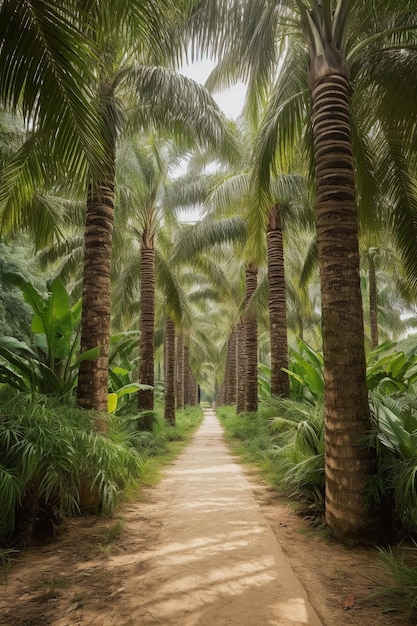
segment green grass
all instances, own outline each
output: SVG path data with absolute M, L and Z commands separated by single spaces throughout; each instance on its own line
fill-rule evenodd
M 387 598 L 391 598 L 392 606 L 392 610 L 407 610 L 409 617 L 415 618 L 417 615 L 417 545 L 414 541 L 411 545 L 406 546 L 400 545 L 395 549 L 391 547 L 378 549 L 380 567 L 383 573 L 389 574 L 389 583 L 384 576 L 384 581 L 376 575 L 372 580 L 378 584 L 381 589 L 376 595 L 382 595 Z

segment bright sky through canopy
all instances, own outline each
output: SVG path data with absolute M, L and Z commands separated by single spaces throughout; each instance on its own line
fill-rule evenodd
M 246 87 L 241 83 L 238 84 L 224 91 L 214 93 L 213 96 L 227 117 L 235 120 L 240 114 L 243 108 Z M 210 72 L 215 65 L 215 62 L 208 59 L 204 59 L 183 67 L 180 71 L 183 75 L 187 76 L 200 83 L 204 84 Z

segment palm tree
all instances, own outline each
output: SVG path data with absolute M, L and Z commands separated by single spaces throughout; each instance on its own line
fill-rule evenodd
M 288 155 L 302 134 L 313 158 L 316 188 L 316 218 L 321 282 L 323 342 L 325 359 L 326 405 L 326 519 L 335 536 L 342 540 L 373 540 L 378 532 L 376 507 L 371 507 L 366 497 L 366 485 L 375 468 L 375 457 L 357 443 L 370 426 L 365 369 L 363 320 L 359 278 L 358 230 L 355 182 L 355 164 L 352 148 L 354 139 L 359 176 L 356 180 L 361 197 L 371 198 L 376 189 L 374 178 L 365 176 L 370 154 L 366 146 L 367 132 L 374 128 L 379 115 L 388 129 L 404 128 L 409 135 L 401 133 L 401 139 L 407 146 L 415 136 L 415 92 L 398 103 L 399 87 L 408 83 L 404 76 L 415 85 L 415 14 L 412 2 L 378 1 L 370 5 L 362 0 L 279 0 L 274 3 L 253 0 L 246 3 L 210 3 L 211 15 L 231 10 L 220 31 L 209 41 L 222 59 L 209 84 L 219 88 L 241 78 L 248 80 L 248 108 L 256 112 L 276 75 L 278 80 L 272 91 L 255 152 L 260 190 L 268 186 L 271 169 L 285 168 Z M 396 188 L 404 207 L 393 221 L 408 262 L 410 276 L 416 276 L 415 256 L 411 256 L 411 241 L 415 241 L 415 227 L 410 216 L 416 205 L 409 185 Z M 400 171 L 405 151 L 394 153 L 400 145 L 398 140 L 391 144 L 395 165 Z M 197 15 L 193 26 L 207 47 L 209 28 L 203 30 Z M 361 102 L 363 117 L 352 124 L 351 105 L 357 110 Z M 369 108 L 369 85 L 373 84 L 374 106 Z M 283 49 L 287 52 L 281 71 L 279 61 Z M 350 100 L 350 88 L 355 84 L 354 99 Z
M 350 89 L 353 73 L 358 80 L 361 65 L 353 66 L 353 52 L 360 58 L 367 41 L 372 52 L 372 43 L 387 32 L 389 22 L 377 18 L 394 18 L 391 4 L 379 2 L 375 12 L 361 2 L 307 2 L 296 0 L 278 3 L 293 27 L 297 22 L 301 28 L 306 46 L 294 45 L 289 51 L 287 59 L 304 59 L 309 73 L 303 75 L 300 65 L 287 65 L 274 90 L 258 142 L 258 154 L 271 164 L 272 158 L 268 149 L 279 137 L 280 148 L 298 133 L 306 112 L 310 122 L 315 168 L 317 237 L 321 286 L 323 347 L 325 364 L 326 446 L 326 519 L 335 536 L 342 540 L 374 540 L 378 533 L 377 507 L 371 507 L 366 496 L 366 486 L 370 476 L 374 473 L 376 460 L 369 450 L 357 444 L 370 427 L 365 366 L 363 318 L 359 274 L 358 226 L 350 108 Z M 295 86 L 300 94 L 296 105 L 290 101 L 289 93 Z M 293 127 L 283 129 L 291 114 Z M 364 35 L 357 39 L 360 26 Z M 266 181 L 265 170 L 261 174 L 261 180 Z

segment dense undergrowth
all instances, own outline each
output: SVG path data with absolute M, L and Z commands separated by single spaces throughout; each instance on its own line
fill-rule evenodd
M 3 389 L 1 393 L 0 426 L 0 558 L 5 562 L 10 551 L 48 537 L 55 533 L 64 517 L 89 513 L 109 513 L 128 495 L 136 492 L 141 483 L 151 481 L 156 466 L 164 462 L 171 452 L 173 443 L 184 442 L 202 419 L 202 411 L 198 406 L 177 411 L 175 426 L 164 423 L 161 406 L 157 406 L 153 416 L 153 427 L 151 431 L 140 430 L 140 417 L 127 411 L 121 416 L 84 411 L 72 406 L 58 404 L 41 395 L 37 399 Z M 159 459 L 156 465 L 154 459 Z

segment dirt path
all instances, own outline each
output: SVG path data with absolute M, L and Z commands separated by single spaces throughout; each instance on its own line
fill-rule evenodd
M 241 469 L 232 458 L 222 439 L 222 430 L 214 414 L 206 411 L 204 422 L 191 444 L 170 471 L 162 486 L 166 504 L 166 515 L 160 535 L 160 545 L 152 557 L 151 567 L 144 581 L 145 602 L 140 601 L 132 618 L 131 624 L 202 625 L 211 626 L 306 625 L 317 626 L 321 623 L 309 603 L 306 594 L 283 553 L 270 527 L 256 502 L 247 479 Z
M 344 626 L 351 624 L 365 626 L 403 626 L 409 622 L 403 616 L 386 612 L 381 600 L 369 602 L 367 598 L 374 587 L 360 574 L 372 571 L 374 556 L 369 552 L 349 550 L 326 541 L 258 482 L 252 481 L 234 460 L 223 441 L 222 428 L 210 410 L 189 446 L 166 472 L 166 476 L 156 488 L 149 490 L 147 501 L 128 505 L 120 511 L 120 519 L 105 520 L 94 518 L 75 519 L 60 541 L 26 551 L 12 569 L 7 588 L 0 588 L 0 624 L 6 626 L 70 626 L 74 624 L 100 626 L 305 626 Z M 121 536 L 116 532 L 118 524 L 124 528 Z

